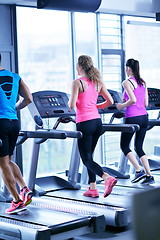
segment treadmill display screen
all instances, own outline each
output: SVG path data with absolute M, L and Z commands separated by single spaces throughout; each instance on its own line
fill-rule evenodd
M 44 108 L 48 108 L 53 107 L 57 108 L 55 107 L 64 107 L 66 106 L 64 101 L 62 97 L 58 95 L 56 97 L 54 96 L 47 96 L 39 97 L 39 101 L 43 107 Z
M 112 90 L 108 89 L 108 91 L 111 95 L 113 99 L 114 103 L 114 104 L 108 107 L 109 108 L 102 109 L 98 109 L 99 113 L 101 114 L 108 113 L 112 113 L 119 112 L 119 111 L 116 107 L 115 103 L 117 103 L 122 101 L 122 93 Z M 100 96 L 99 94 L 97 103 L 101 103 L 105 101 L 104 97 L 101 95 Z
M 148 88 L 149 103 L 147 109 L 148 110 L 153 110 L 160 109 L 160 89 L 152 88 Z
M 33 98 L 33 103 L 35 106 L 35 107 L 42 118 L 48 118 L 64 116 L 75 116 L 75 112 L 74 109 L 70 109 L 68 105 L 69 95 L 68 95 L 65 93 L 57 91 L 40 91 L 32 94 Z

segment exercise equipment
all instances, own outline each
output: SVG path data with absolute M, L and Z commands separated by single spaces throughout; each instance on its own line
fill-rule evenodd
M 37 194 L 37 188 L 34 184 L 38 185 L 43 190 L 38 192 L 39 195 L 45 195 L 55 203 L 56 199 L 59 202 L 66 198 L 67 203 L 66 206 L 72 206 L 74 209 L 83 207 L 86 210 L 95 211 L 99 214 L 103 212 L 105 217 L 105 221 L 106 225 L 109 225 L 119 227 L 128 225 L 128 210 L 124 207 L 108 205 L 104 203 L 94 202 L 90 202 L 85 200 L 78 197 L 78 202 L 74 197 L 74 203 L 73 205 L 72 193 L 67 189 L 75 189 L 71 192 L 76 196 L 79 191 L 75 191 L 80 189 L 78 182 L 79 176 L 79 171 L 80 158 L 77 146 L 77 142 L 75 137 L 73 144 L 72 153 L 69 170 L 67 172 L 68 181 L 64 182 L 60 180 L 59 184 L 61 187 L 55 189 L 53 185 L 53 179 L 47 177 L 48 184 L 45 178 L 42 178 L 41 181 L 37 180 L 34 173 L 34 177 L 31 176 L 33 171 L 36 172 L 37 165 L 38 159 L 38 151 L 36 142 L 33 149 L 34 154 L 32 157 L 31 166 L 29 172 L 29 176 L 30 182 L 28 182 L 30 188 L 35 190 Z M 70 116 L 74 116 L 76 113 L 68 108 L 68 98 L 67 94 L 61 92 L 53 91 L 42 91 L 33 93 L 33 103 L 29 105 L 29 109 L 33 118 L 39 119 L 48 118 L 59 117 L 57 121 L 53 127 L 57 129 L 60 123 L 74 121 Z M 127 129 L 125 124 L 111 124 L 115 116 L 120 117 L 124 115 L 118 112 L 115 106 L 111 106 L 111 108 L 105 111 L 113 112 L 114 116 L 108 125 L 104 123 L 102 135 L 106 131 L 122 131 L 122 127 L 124 131 L 134 131 L 138 129 L 137 125 L 127 125 Z M 110 90 L 113 95 L 118 92 Z M 69 187 L 70 182 L 73 186 Z M 57 181 L 54 176 L 54 182 Z M 50 186 L 47 190 L 47 184 Z M 65 193 L 65 197 L 63 197 L 63 193 Z M 68 197 L 66 193 L 66 192 L 68 192 Z M 119 99 L 116 100 L 119 101 Z
M 160 108 L 160 90 L 158 89 L 152 88 L 148 88 L 149 104 L 148 103 L 147 111 L 152 110 L 159 110 Z M 127 165 L 128 159 L 122 153 L 118 168 L 118 171 L 123 175 L 124 175 L 128 172 L 127 169 Z M 153 156 L 149 157 L 149 163 L 152 170 L 155 170 L 160 169 L 160 158 L 156 158 L 158 157 L 156 156 L 151 155 Z M 149 119 L 148 128 L 147 130 L 149 130 L 156 126 L 160 126 L 160 114 L 158 114 L 158 118 L 156 119 Z
M 149 100 L 149 107 L 148 105 L 147 110 L 160 110 L 160 89 L 152 88 L 148 88 Z M 160 160 L 159 145 L 155 146 L 154 147 L 154 154 L 151 156 L 149 156 L 149 163 L 152 171 L 159 170 L 160 168 Z M 149 123 L 148 130 L 152 129 L 153 127 L 160 126 L 160 113 L 159 111 L 157 118 L 158 119 L 149 119 Z
M 65 139 L 67 138 L 67 134 L 65 132 L 61 131 L 54 130 L 48 131 L 36 130 L 38 131 L 21 131 L 20 130 L 19 135 L 16 145 L 19 145 L 25 142 L 28 138 L 32 138 L 37 139 L 41 138 L 45 139 L 47 137 L 49 139 Z M 10 202 L 12 199 L 7 189 L 3 183 L 1 183 L 0 200 L 0 202 Z
M 32 93 L 33 97 L 33 101 L 28 107 L 31 114 L 36 123 L 36 129 L 43 129 L 43 118 L 58 118 L 58 119 L 52 129 L 56 129 L 61 122 L 66 123 L 71 122 L 75 122 L 75 120 L 69 116 L 75 116 L 75 112 L 68 107 L 68 95 L 64 93 L 57 91 L 42 91 L 38 92 Z M 80 185 L 73 181 L 70 181 L 70 178 L 66 179 L 66 176 L 63 177 L 57 174 L 45 177 L 40 178 L 36 178 L 36 174 L 39 154 L 40 146 L 46 139 L 44 138 L 37 141 L 35 139 L 33 146 L 32 156 L 30 165 L 28 170 L 27 177 L 27 184 L 30 189 L 35 191 L 39 195 L 44 195 L 46 190 L 50 190 L 67 188 L 72 189 L 79 189 Z M 77 131 L 64 131 L 67 137 L 76 139 L 82 137 L 82 133 Z M 50 128 L 48 131 L 52 131 Z
M 160 236 L 160 230 L 159 226 L 160 216 L 159 214 L 160 210 L 160 188 L 155 188 L 139 193 L 135 194 L 132 199 L 132 207 L 133 221 L 133 225 L 134 235 L 136 240 L 141 240 L 143 239 L 148 240 L 153 239 L 158 240 Z
M 99 232 L 104 231 L 105 227 L 105 221 L 103 215 L 99 215 L 95 212 L 78 210 L 74 212 L 71 208 L 66 210 L 65 206 L 59 208 L 59 205 L 55 206 L 53 200 L 51 204 L 46 200 L 39 202 L 41 203 L 36 202 L 36 199 L 33 199 L 33 204 L 29 205 L 27 210 L 20 214 L 8 215 L 4 213 L 6 208 L 8 207 L 8 204 L 6 203 L 1 204 L 0 209 L 0 235 L 1 239 L 17 239 L 28 240 L 29 238 L 35 240 L 40 240 L 44 239 L 46 240 L 55 239 L 59 240 L 63 239 L 70 238 L 92 232 Z
M 0 239 L 17 239 L 28 240 L 29 238 L 35 240 L 39 240 L 46 239 L 44 240 L 57 239 L 64 239 L 73 237 L 91 232 L 97 232 L 105 230 L 105 220 L 103 214 L 99 214 L 94 211 L 85 210 L 85 211 L 77 208 L 76 210 L 70 206 L 66 208 L 65 203 L 60 206 L 59 201 L 54 203 L 54 201 L 50 202 L 49 199 L 44 199 L 34 198 L 33 203 L 29 206 L 27 211 L 22 212 L 18 214 L 8 215 L 4 213 L 6 209 L 10 203 L 2 202 L 0 205 Z M 21 144 L 25 142 L 28 138 L 43 139 L 67 139 L 67 132 L 70 137 L 70 132 L 66 131 L 62 131 L 54 130 L 46 131 L 41 129 L 34 131 L 21 131 L 17 144 Z

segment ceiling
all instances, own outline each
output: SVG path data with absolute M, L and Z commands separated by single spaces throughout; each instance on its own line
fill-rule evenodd
M 145 16 L 149 16 L 154 17 L 155 12 L 160 12 L 160 0 L 131 0 L 133 1 L 125 0 L 102 0 L 101 4 L 98 10 L 96 11 L 101 12 L 105 12 L 110 13 L 108 12 L 114 13 L 127 14 Z M 0 4 L 15 4 L 18 6 L 22 6 L 37 7 L 37 0 L 0 0 Z M 87 0 L 90 1 L 92 0 Z
M 37 5 L 37 0 L 0 0 L 0 4 L 14 4 L 24 6 L 32 6 L 36 7 Z

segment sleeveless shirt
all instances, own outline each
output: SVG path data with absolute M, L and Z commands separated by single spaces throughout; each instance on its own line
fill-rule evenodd
M 100 118 L 100 114 L 98 112 L 97 103 L 98 93 L 95 88 L 95 84 L 88 79 L 86 78 L 82 78 L 82 77 L 78 80 L 82 79 L 86 82 L 87 82 L 88 87 L 87 88 L 84 92 L 78 94 L 78 97 L 76 103 L 76 123 L 83 122 L 89 120 Z
M 137 116 L 146 115 L 147 113 L 145 106 L 145 98 L 146 90 L 144 86 L 143 85 L 139 85 L 136 80 L 136 79 L 132 77 L 129 79 L 133 79 L 137 84 L 137 88 L 134 89 L 133 92 L 134 93 L 136 98 L 136 102 L 133 105 L 126 107 L 125 116 L 126 118 L 133 117 Z M 128 101 L 129 98 L 126 92 L 127 91 L 124 91 L 124 95 L 123 95 L 125 100 Z
M 19 88 L 19 83 L 20 79 L 21 79 L 19 75 L 10 71 L 3 69 L 1 70 L 0 71 L 0 119 L 4 118 L 7 119 L 18 119 L 15 107 L 16 101 L 17 103 L 17 99 Z

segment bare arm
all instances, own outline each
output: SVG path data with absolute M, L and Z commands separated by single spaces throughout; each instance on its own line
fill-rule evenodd
M 79 84 L 78 80 L 74 80 L 72 84 L 71 91 L 71 93 L 68 104 L 69 108 L 74 109 L 76 106 L 76 102 L 78 97 L 79 89 Z
M 19 95 L 22 97 L 16 104 L 16 110 L 19 110 L 25 107 L 30 103 L 31 103 L 33 99 L 32 100 L 32 95 L 29 90 L 29 89 L 22 79 L 20 81 L 19 91 Z
M 118 110 L 120 110 L 127 107 L 132 105 L 136 102 L 136 98 L 133 92 L 133 90 L 131 84 L 130 85 L 129 81 L 126 80 L 122 83 L 124 88 L 125 89 L 127 94 L 129 98 L 128 101 L 121 103 L 116 103 L 116 106 Z
M 102 86 L 100 92 L 100 94 L 105 98 L 103 99 L 107 100 L 102 103 L 97 104 L 97 108 L 102 109 L 106 108 L 114 103 L 113 99 L 109 92 L 107 90 L 103 82 L 102 81 Z

